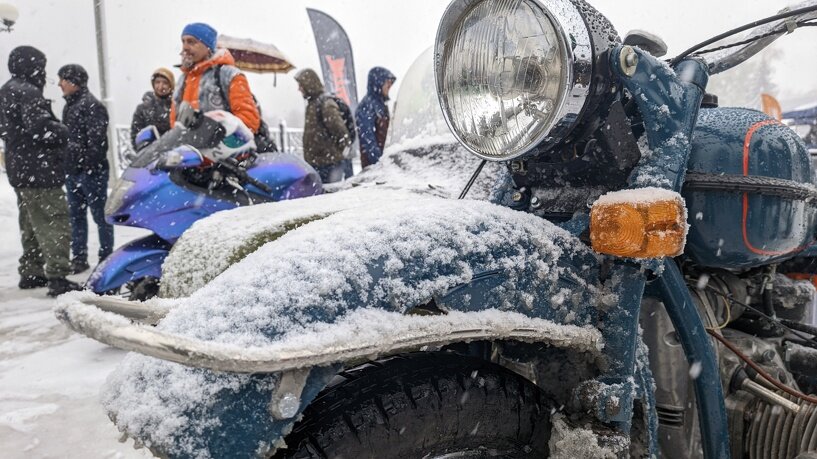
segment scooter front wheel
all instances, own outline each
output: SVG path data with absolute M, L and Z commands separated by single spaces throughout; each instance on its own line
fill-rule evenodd
M 144 301 L 152 298 L 158 295 L 160 284 L 160 280 L 154 277 L 148 276 L 129 282 L 125 287 L 127 292 L 127 296 L 130 301 Z
M 541 458 L 547 456 L 551 427 L 552 405 L 535 385 L 510 371 L 487 361 L 450 353 L 422 353 L 396 357 L 373 363 L 342 374 L 306 410 L 303 418 L 286 439 L 289 449 L 279 450 L 272 458 L 487 458 Z

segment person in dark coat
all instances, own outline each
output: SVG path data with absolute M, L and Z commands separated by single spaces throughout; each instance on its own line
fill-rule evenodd
M 344 178 L 344 151 L 351 143 L 351 137 L 339 108 L 334 99 L 325 94 L 323 85 L 315 71 L 311 69 L 303 69 L 294 76 L 299 85 L 299 89 L 306 101 L 303 141 L 304 158 L 320 175 L 324 184 L 339 181 Z
M 148 126 L 155 126 L 159 134 L 162 135 L 170 129 L 170 112 L 172 100 L 172 96 L 175 86 L 175 79 L 173 74 L 169 69 L 163 68 L 159 68 L 152 74 L 151 79 L 153 90 L 145 93 L 142 99 L 142 103 L 138 105 L 133 115 L 131 127 L 131 140 L 134 145 L 137 134 L 143 129 Z
M 8 63 L 11 79 L 0 88 L 0 135 L 6 144 L 6 164 L 8 180 L 16 193 L 23 254 L 19 259 L 20 289 L 27 289 L 48 286 L 48 295 L 55 296 L 73 290 L 77 290 L 81 287 L 65 278 L 69 271 L 70 226 L 65 192 L 62 187 L 65 181 L 64 157 L 68 139 L 68 129 L 53 115 L 50 102 L 44 98 L 46 56 L 31 46 L 20 46 L 11 51 Z
M 355 119 L 360 139 L 361 164 L 363 168 L 378 162 L 383 153 L 390 120 L 389 110 L 386 103 L 389 99 L 389 91 L 396 78 L 390 71 L 382 67 L 375 67 L 370 70 L 368 77 L 367 93 L 356 109 Z
M 105 221 L 104 209 L 107 197 L 107 189 L 109 166 L 107 158 L 108 142 L 108 113 L 103 104 L 87 89 L 88 75 L 84 68 L 76 64 L 69 64 L 59 69 L 58 74 L 60 78 L 59 85 L 63 92 L 66 103 L 63 112 L 63 122 L 69 129 L 68 155 L 66 185 L 72 231 L 72 240 L 71 244 L 72 256 L 71 265 L 73 274 L 88 270 L 87 240 L 88 236 L 87 210 L 89 209 L 98 228 L 99 240 L 99 261 L 103 260 L 112 253 L 114 241 L 114 231 L 112 226 Z

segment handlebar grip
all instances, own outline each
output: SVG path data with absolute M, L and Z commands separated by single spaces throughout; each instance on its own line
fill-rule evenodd
M 247 182 L 256 187 L 267 193 L 272 193 L 273 189 L 270 186 L 247 175 L 246 178 Z

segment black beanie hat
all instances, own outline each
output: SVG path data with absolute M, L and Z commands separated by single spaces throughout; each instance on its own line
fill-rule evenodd
M 31 46 L 19 46 L 11 51 L 9 55 L 8 67 L 11 75 L 14 77 L 23 79 L 40 87 L 44 86 L 45 82 L 45 77 L 46 57 L 41 51 Z
M 69 64 L 60 68 L 57 75 L 62 79 L 74 84 L 75 85 L 81 87 L 86 87 L 88 80 L 88 75 L 85 69 L 81 66 L 77 64 Z

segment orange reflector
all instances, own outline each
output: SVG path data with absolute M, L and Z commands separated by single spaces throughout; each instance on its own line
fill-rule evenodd
M 649 258 L 680 255 L 683 251 L 687 232 L 685 207 L 681 198 L 668 197 L 647 202 L 630 201 L 612 202 L 596 202 L 591 211 L 590 236 L 593 249 L 599 253 L 632 258 Z

